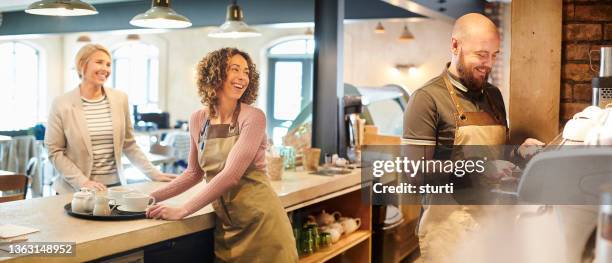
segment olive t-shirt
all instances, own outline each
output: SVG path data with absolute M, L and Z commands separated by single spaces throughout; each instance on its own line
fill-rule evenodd
M 414 92 L 410 98 L 404 114 L 403 131 L 403 143 L 415 145 L 453 145 L 456 126 L 454 116 L 457 111 L 446 87 L 442 76 L 448 72 L 446 68 L 442 75 L 436 77 Z M 492 116 L 501 115 L 499 117 L 507 128 L 506 114 L 502 95 L 498 88 L 488 83 L 483 91 L 470 91 L 457 80 L 457 78 L 449 74 L 450 80 L 457 92 L 455 93 L 459 101 L 465 112 L 490 112 Z M 495 105 L 495 111 L 488 101 L 487 97 L 491 99 L 491 104 Z M 488 96 L 483 93 L 488 93 Z

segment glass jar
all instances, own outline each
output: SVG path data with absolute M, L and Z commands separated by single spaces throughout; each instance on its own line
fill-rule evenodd
M 285 170 L 291 171 L 295 171 L 296 165 L 296 153 L 294 148 L 290 146 L 285 146 L 280 149 L 280 154 L 283 158 L 284 162 L 284 166 Z
M 302 255 L 305 256 L 312 255 L 314 252 L 314 242 L 312 229 L 308 228 L 302 232 L 302 242 L 301 247 Z

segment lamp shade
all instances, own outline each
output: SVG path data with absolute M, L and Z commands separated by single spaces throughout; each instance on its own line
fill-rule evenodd
M 414 39 L 414 38 L 413 34 L 409 31 L 406 25 L 405 25 L 403 29 L 402 33 L 399 38 L 400 41 L 408 41 Z
M 218 38 L 235 38 L 256 37 L 262 35 L 257 30 L 248 26 L 244 21 L 243 12 L 241 8 L 234 2 L 228 6 L 227 10 L 226 21 L 217 29 L 213 31 L 208 34 L 209 37 Z
M 385 29 L 381 22 L 378 22 L 376 27 L 375 29 L 375 33 L 376 33 L 380 34 L 385 33 Z
M 163 29 L 172 28 L 184 28 L 189 27 L 192 25 L 191 21 L 187 18 L 175 12 L 170 6 L 169 0 L 152 0 L 152 7 L 144 13 L 136 15 L 130 22 L 130 24 L 138 27 L 149 28 L 159 28 Z
M 56 16 L 77 16 L 94 15 L 99 13 L 96 8 L 89 4 L 78 0 L 41 0 L 33 3 L 29 5 L 25 12 L 31 14 L 37 15 Z
M 82 35 L 77 38 L 77 42 L 82 43 L 87 43 L 92 41 L 90 37 L 87 35 Z

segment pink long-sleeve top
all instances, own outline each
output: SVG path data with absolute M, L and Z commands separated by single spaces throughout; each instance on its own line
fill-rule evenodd
M 259 109 L 246 104 L 241 104 L 241 110 L 237 120 L 240 133 L 239 138 L 229 153 L 224 167 L 212 180 L 207 183 L 200 193 L 182 206 L 191 214 L 202 208 L 218 198 L 225 192 L 237 184 L 247 169 L 252 166 L 257 170 L 265 170 L 266 166 L 265 152 L 267 145 L 265 132 L 266 128 L 266 118 L 264 113 Z M 150 194 L 159 202 L 180 194 L 203 180 L 204 173 L 199 165 L 198 154 L 198 147 L 199 133 L 208 115 L 208 110 L 204 108 L 194 112 L 191 116 L 189 125 L 190 133 L 190 149 L 187 169 L 182 174 L 164 187 Z

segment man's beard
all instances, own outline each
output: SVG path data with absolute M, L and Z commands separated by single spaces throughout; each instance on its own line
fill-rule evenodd
M 457 71 L 459 75 L 460 81 L 471 91 L 481 91 L 485 86 L 487 82 L 489 75 L 492 69 L 487 67 L 482 66 L 478 66 L 475 68 L 485 68 L 486 72 L 485 76 L 481 79 L 474 76 L 470 70 L 465 64 L 463 53 L 459 53 L 459 60 L 457 66 Z

